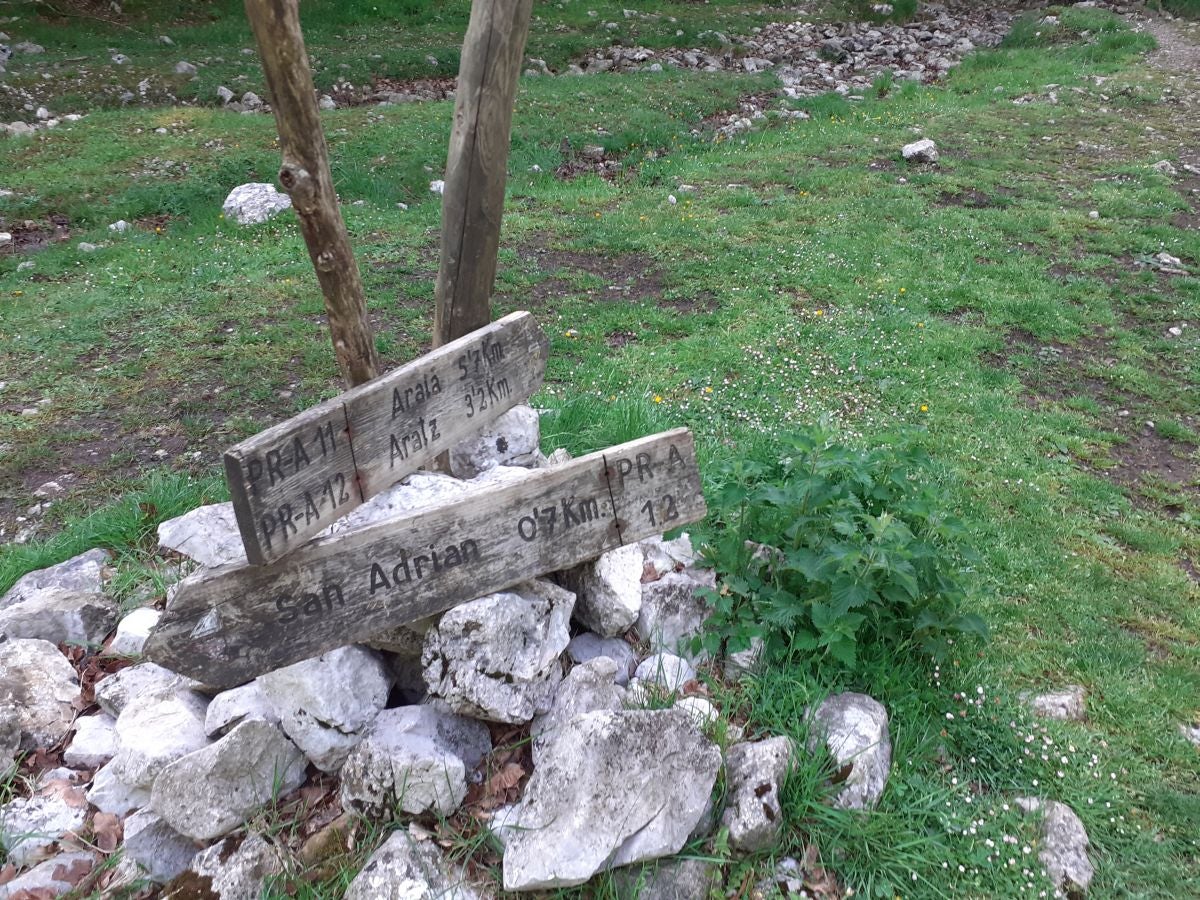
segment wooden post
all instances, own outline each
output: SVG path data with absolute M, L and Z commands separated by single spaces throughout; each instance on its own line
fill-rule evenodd
M 309 65 L 299 21 L 298 0 L 245 0 L 245 8 L 258 46 L 276 120 L 282 153 L 279 181 L 292 200 L 300 219 L 300 226 L 324 296 L 331 337 L 341 372 L 350 387 L 374 379 L 378 373 L 378 359 L 366 310 L 363 285 L 337 201 Z
M 490 323 L 490 295 L 494 284 L 504 197 L 513 105 L 531 16 L 532 0 L 474 0 L 462 52 L 444 188 L 440 268 L 435 290 L 436 304 L 433 339 L 435 348 Z

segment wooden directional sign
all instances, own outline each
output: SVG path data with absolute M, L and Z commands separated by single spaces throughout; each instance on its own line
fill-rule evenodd
M 233 447 L 225 455 L 226 475 L 248 560 L 255 565 L 271 562 L 305 544 L 311 537 L 376 494 L 400 480 L 458 442 L 483 430 L 487 424 L 534 393 L 542 382 L 549 343 L 528 312 L 517 312 L 441 347 L 411 363 L 304 412 Z
M 702 518 L 706 512 L 690 431 L 679 429 L 610 448 L 501 486 L 480 489 L 451 504 L 354 531 L 315 540 L 270 566 L 237 565 L 199 571 L 182 583 L 143 651 L 151 660 L 219 689 L 239 685 L 262 673 L 374 635 L 534 577 L 585 562 L 608 550 Z

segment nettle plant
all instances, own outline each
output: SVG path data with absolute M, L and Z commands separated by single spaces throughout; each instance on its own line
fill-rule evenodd
M 983 620 L 963 610 L 968 573 L 976 558 L 963 525 L 946 511 L 946 499 L 936 484 L 930 457 L 899 436 L 874 449 L 853 449 L 833 443 L 829 430 L 811 427 L 785 441 L 785 457 L 770 465 L 741 459 L 721 467 L 712 496 L 717 537 L 703 549 L 705 557 L 718 573 L 718 588 L 709 595 L 714 611 L 695 647 L 719 655 L 745 650 L 761 639 L 765 661 L 808 659 L 814 666 L 856 671 L 868 643 L 901 651 L 914 647 L 939 661 L 956 635 L 987 636 Z

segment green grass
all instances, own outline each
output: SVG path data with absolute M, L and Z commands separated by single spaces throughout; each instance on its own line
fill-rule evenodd
M 863 818 L 823 805 L 823 761 L 802 764 L 787 786 L 788 838 L 778 857 L 814 843 L 824 864 L 860 896 L 1034 896 L 1047 885 L 991 852 L 1006 833 L 1036 853 L 1036 824 L 1014 816 L 1010 797 L 1037 792 L 1070 803 L 1089 828 L 1097 871 L 1092 897 L 1189 897 L 1200 877 L 1198 757 L 1176 726 L 1200 718 L 1200 593 L 1183 563 L 1200 564 L 1196 396 L 1200 383 L 1200 278 L 1158 275 L 1144 263 L 1164 249 L 1200 270 L 1200 235 L 1170 223 L 1189 203 L 1153 165 L 1168 147 L 1195 144 L 1195 126 L 1162 97 L 1163 79 L 1143 61 L 1151 42 L 1102 11 L 1064 9 L 1052 34 L 1023 23 L 1001 49 L 972 55 L 938 88 L 896 83 L 856 104 L 835 96 L 801 101 L 810 121 L 774 120 L 731 141 L 716 141 L 698 123 L 771 83 L 764 78 L 672 74 L 523 80 L 517 105 L 495 313 L 530 308 L 552 342 L 545 387 L 532 401 L 545 409 L 544 446 L 581 453 L 669 426 L 691 426 L 706 475 L 718 459 L 771 456 L 788 429 L 824 419 L 855 445 L 904 427 L 934 456 L 980 554 L 973 602 L 992 626 L 988 646 L 965 645 L 936 675 L 923 660 L 875 657 L 853 683 L 889 706 L 896 764 L 880 810 Z M 278 160 L 271 119 L 186 107 L 100 111 L 31 140 L 0 142 L 6 222 L 67 215 L 72 239 L 30 256 L 36 267 L 17 273 L 17 256 L 0 256 L 1 499 L 18 512 L 32 503 L 28 488 L 65 470 L 82 473 L 70 499 L 52 506 L 41 541 L 0 549 L 0 583 L 97 544 L 123 551 L 121 592 L 158 591 L 165 577 L 145 555 L 155 521 L 220 494 L 218 453 L 230 444 L 338 391 L 318 290 L 291 214 L 251 230 L 218 219 L 221 198 L 239 182 L 271 177 Z M 337 179 L 387 366 L 410 359 L 428 346 L 440 207 L 426 187 L 444 165 L 449 103 L 324 113 Z M 455 45 L 466 4 L 415 6 L 420 22 L 338 20 L 308 21 L 323 83 L 361 60 L 359 39 L 374 28 L 400 72 Z M 757 733 L 803 734 L 801 712 L 835 681 L 780 668 L 743 687 L 713 686 L 718 706 Z M 256 79 L 232 3 L 190 26 L 225 62 L 211 74 Z M 1089 718 L 1083 723 L 1029 722 L 1018 694 L 1070 683 L 1089 689 Z M 593 40 L 582 4 L 539 8 L 535 37 L 564 59 Z M 563 137 L 574 147 L 600 142 L 627 164 L 618 179 L 554 177 Z M 669 9 L 698 32 L 705 16 L 728 16 L 732 32 L 780 11 L 680 4 Z M 920 132 L 943 150 L 938 168 L 905 168 L 898 148 Z M 367 847 L 303 891 L 337 897 Z M 730 888 L 762 876 L 774 858 L 727 859 Z M 116 44 L 100 27 L 78 38 L 82 53 Z M 124 237 L 105 230 L 117 217 L 141 223 Z M 88 257 L 73 249 L 79 239 L 104 244 Z M 1187 474 L 1181 485 L 1164 476 L 1166 461 Z M 179 43 L 153 65 L 188 56 Z M 488 855 L 465 837 L 455 852 Z M 607 875 L 593 893 L 618 896 Z

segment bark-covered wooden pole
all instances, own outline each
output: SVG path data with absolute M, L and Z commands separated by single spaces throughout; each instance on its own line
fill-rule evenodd
M 279 181 L 292 200 L 300 220 L 300 226 L 324 296 L 331 337 L 341 372 L 350 386 L 360 385 L 378 375 L 378 359 L 366 310 L 363 285 L 337 201 L 310 68 L 299 21 L 298 0 L 245 0 L 245 8 L 258 46 L 276 120 L 282 153 Z
M 436 300 L 433 345 L 440 346 L 490 322 L 490 297 L 495 278 L 514 100 L 530 21 L 532 0 L 474 0 L 462 51 L 444 189 L 441 258 L 435 292 Z

